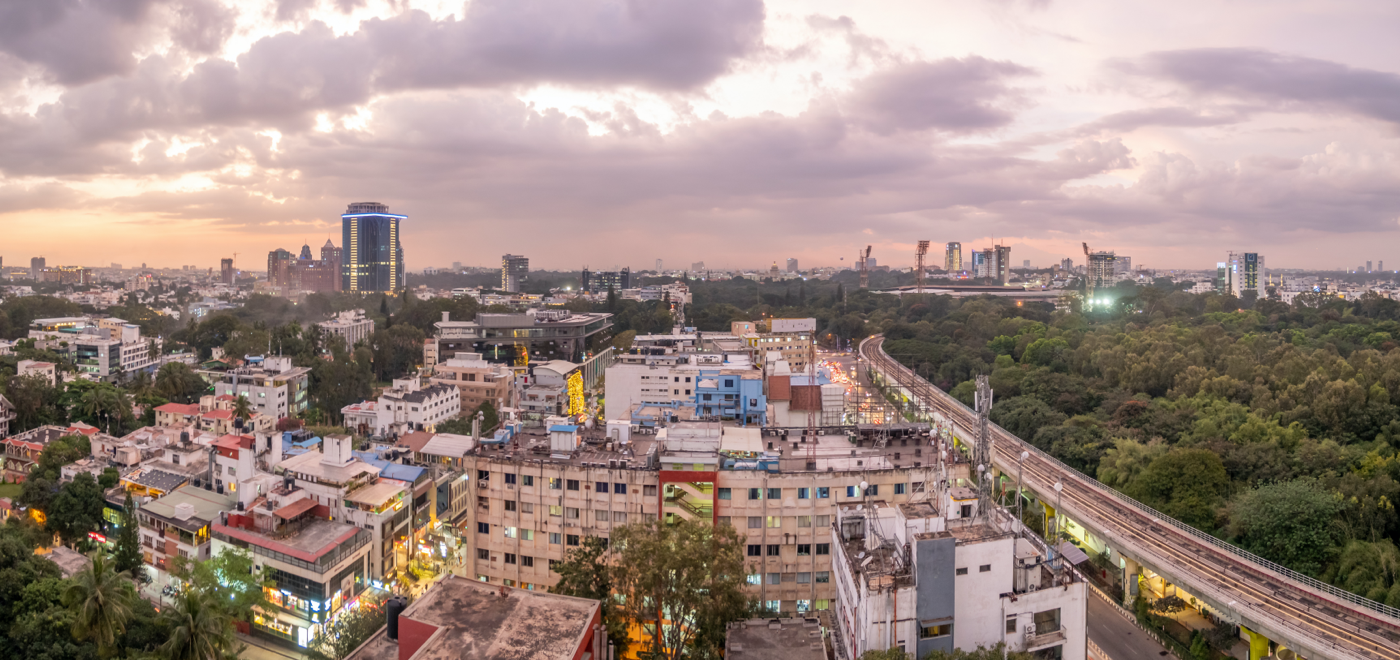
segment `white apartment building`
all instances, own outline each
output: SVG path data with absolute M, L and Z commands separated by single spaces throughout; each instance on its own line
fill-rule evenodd
M 462 411 L 460 390 L 455 386 L 444 383 L 436 383 L 423 388 L 416 378 L 395 379 L 391 388 L 383 391 L 376 402 L 364 402 L 341 408 L 346 427 L 352 429 L 366 428 L 370 435 L 382 437 L 401 436 L 420 430 L 433 430 L 437 424 L 457 416 Z M 372 414 L 373 426 L 368 424 Z
M 363 309 L 338 312 L 333 319 L 316 324 L 329 335 L 336 337 L 343 341 L 347 349 L 352 349 L 357 343 L 367 340 L 374 330 L 374 322 L 366 317 Z
M 281 356 L 265 357 L 255 356 L 250 358 L 247 366 L 227 371 L 200 371 L 201 375 L 209 379 L 216 379 L 214 385 L 216 395 L 246 396 L 254 410 L 275 420 L 297 415 L 305 411 L 309 405 L 308 391 L 310 368 L 293 366 L 291 357 Z
M 1069 564 L 1049 562 L 1044 544 L 1022 528 L 1012 515 L 998 508 L 980 516 L 976 495 L 970 488 L 953 487 L 926 501 L 893 506 L 872 497 L 840 507 L 833 533 L 838 535 L 832 562 L 837 594 L 834 645 L 839 657 L 854 660 L 868 651 L 899 647 L 918 658 L 934 651 L 968 650 L 1005 643 L 1007 650 L 1033 653 L 1046 658 L 1084 658 L 1086 650 L 1086 585 Z

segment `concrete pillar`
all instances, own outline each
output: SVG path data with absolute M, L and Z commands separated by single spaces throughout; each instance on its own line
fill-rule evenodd
M 1270 655 L 1270 640 L 1262 634 L 1253 631 L 1242 625 L 1239 627 L 1249 641 L 1249 660 L 1261 660 Z
M 1120 552 L 1118 555 L 1120 559 L 1120 564 L 1123 568 L 1123 576 L 1124 592 L 1123 597 L 1125 606 L 1131 609 L 1139 593 L 1139 576 L 1141 572 L 1141 564 L 1127 557 Z

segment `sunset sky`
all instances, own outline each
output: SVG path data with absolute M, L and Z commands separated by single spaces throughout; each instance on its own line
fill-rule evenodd
M 686 0 L 278 0 L 0 0 L 0 256 L 11 266 L 44 254 L 49 264 L 211 266 L 238 251 L 240 266 L 259 270 L 268 250 L 340 241 L 339 215 L 350 201 L 379 201 L 404 214 L 407 266 L 490 265 L 506 252 L 531 256 L 533 268 L 683 267 L 701 259 L 712 267 L 754 267 L 796 256 L 804 266 L 850 264 L 859 245 L 871 244 L 881 264 L 910 265 L 915 241 L 962 241 L 965 251 L 1000 240 L 1012 246 L 1013 263 L 1082 259 L 1081 241 L 1159 269 L 1212 267 L 1229 248 L 1263 252 L 1272 267 L 1341 268 L 1379 259 L 1400 268 L 1400 3 L 1389 0 L 1279 0 L 1136 2 L 1117 0 Z

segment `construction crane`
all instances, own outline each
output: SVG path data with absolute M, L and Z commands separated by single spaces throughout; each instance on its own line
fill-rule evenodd
M 916 292 L 923 295 L 924 289 L 925 267 L 925 260 L 930 244 L 930 240 L 920 240 L 917 245 L 916 256 Z
M 863 252 L 858 252 L 859 270 L 860 277 L 859 286 L 862 290 L 868 288 L 869 280 L 869 273 L 867 265 L 868 258 L 872 249 L 872 246 L 867 245 Z

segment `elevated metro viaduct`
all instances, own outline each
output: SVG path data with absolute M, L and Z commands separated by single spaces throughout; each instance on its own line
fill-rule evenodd
M 1139 565 L 1152 571 L 1240 625 L 1250 636 L 1250 660 L 1259 660 L 1278 648 L 1288 648 L 1306 659 L 1400 660 L 1400 611 L 1312 579 L 1258 557 L 1176 521 L 1129 498 L 1067 466 L 990 422 L 995 469 L 1014 479 L 1021 470 L 1024 486 L 1051 510 L 1058 500 L 1061 514 L 1081 526 L 1118 555 L 1124 572 L 1125 602 L 1133 599 Z M 872 379 L 899 393 L 920 419 L 951 426 L 957 436 L 970 443 L 977 435 L 977 414 L 884 353 L 882 336 L 874 336 L 862 342 L 859 354 Z M 1064 487 L 1058 496 L 1053 486 L 1058 482 Z

